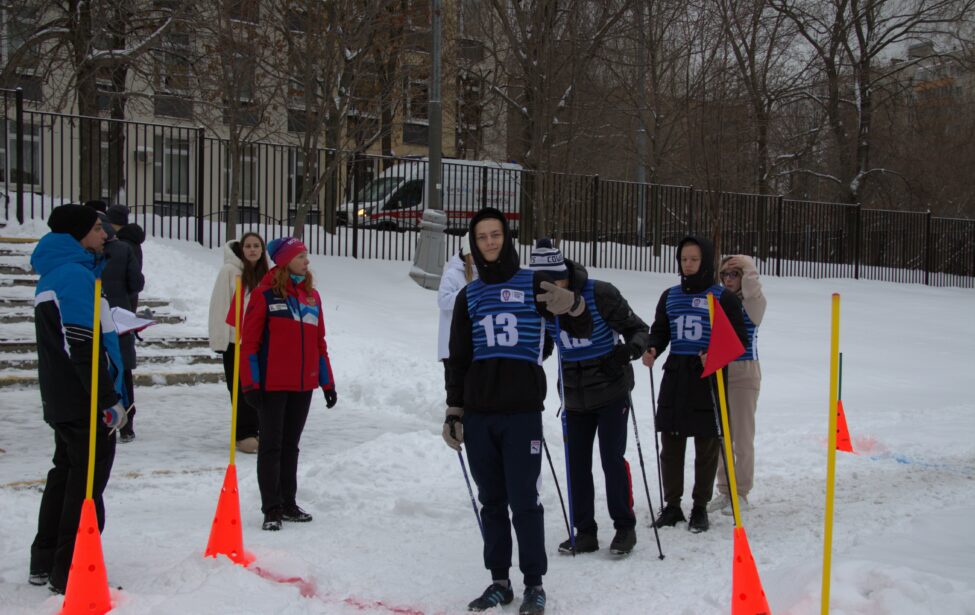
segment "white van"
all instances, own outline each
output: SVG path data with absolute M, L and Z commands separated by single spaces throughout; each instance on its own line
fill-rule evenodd
M 520 214 L 521 184 L 522 165 L 489 161 L 472 161 L 448 159 L 442 162 L 442 207 L 448 217 L 448 232 L 461 234 L 466 231 L 469 219 L 484 206 L 494 207 L 505 213 L 512 231 L 517 231 Z M 428 158 L 413 160 L 403 160 L 388 168 L 358 191 L 358 199 L 341 204 L 338 213 L 339 224 L 351 224 L 354 215 L 360 227 L 387 230 L 417 230 L 427 202 Z

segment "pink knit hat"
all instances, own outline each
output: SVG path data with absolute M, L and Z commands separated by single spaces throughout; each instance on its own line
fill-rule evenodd
M 276 266 L 284 267 L 296 256 L 302 252 L 306 252 L 308 248 L 298 239 L 293 237 L 277 238 L 270 242 L 267 247 L 269 255 Z

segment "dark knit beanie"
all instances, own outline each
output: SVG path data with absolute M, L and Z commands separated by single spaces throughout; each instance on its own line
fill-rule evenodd
M 98 219 L 98 215 L 95 209 L 79 205 L 69 204 L 55 207 L 49 216 L 48 225 L 54 233 L 69 233 L 74 239 L 81 241 L 91 230 Z
M 124 226 L 128 224 L 129 209 L 126 205 L 116 204 L 107 208 L 106 215 L 110 223 L 115 225 Z

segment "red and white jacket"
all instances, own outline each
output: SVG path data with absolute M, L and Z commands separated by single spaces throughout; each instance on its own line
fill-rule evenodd
M 258 389 L 268 391 L 308 391 L 320 386 L 324 390 L 336 389 L 326 345 L 321 298 L 316 289 L 306 293 L 303 285 L 299 286 L 289 279 L 286 297 L 278 297 L 271 287 L 277 268 L 272 268 L 250 295 L 241 329 L 241 366 L 240 373 L 243 393 Z M 228 324 L 233 325 L 235 318 L 233 303 L 226 318 Z

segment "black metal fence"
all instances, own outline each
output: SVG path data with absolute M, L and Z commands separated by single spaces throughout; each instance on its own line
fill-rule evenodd
M 298 210 L 305 209 L 304 240 L 314 254 L 411 261 L 426 197 L 427 164 L 425 160 L 361 155 L 322 149 L 307 157 L 299 145 L 263 142 L 239 144 L 234 157 L 230 141 L 206 135 L 204 128 L 75 116 L 27 109 L 18 93 L 0 90 L 3 118 L 0 146 L 0 195 L 6 219 L 44 218 L 57 204 L 95 199 L 128 205 L 134 220 L 151 236 L 190 240 L 212 247 L 223 244 L 232 192 L 236 192 L 238 233 L 254 230 L 269 238 L 291 233 Z M 448 215 L 447 255 L 455 253 L 472 214 L 485 205 L 503 209 L 521 240 L 528 242 L 538 228 L 559 239 L 566 256 L 589 266 L 676 273 L 674 246 L 689 233 L 720 237 L 721 252 L 752 254 L 765 276 L 847 277 L 975 288 L 975 220 L 936 218 L 929 213 L 865 209 L 856 205 L 791 200 L 779 196 L 711 192 L 690 187 L 643 184 L 582 175 L 531 172 L 511 164 L 446 160 L 443 169 L 443 206 Z

